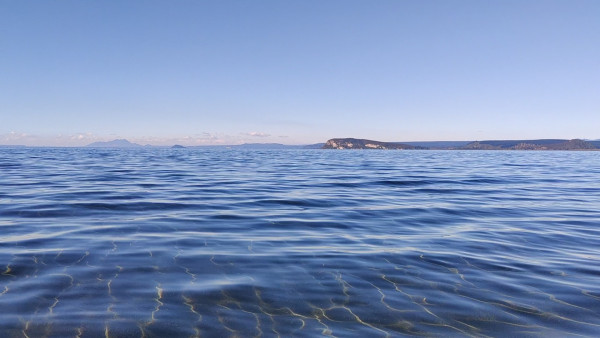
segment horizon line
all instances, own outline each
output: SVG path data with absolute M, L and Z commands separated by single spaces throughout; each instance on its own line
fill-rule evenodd
M 366 140 L 387 143 L 402 143 L 406 144 L 417 143 L 463 143 L 493 141 L 528 141 L 551 140 L 564 140 L 566 141 L 573 140 L 592 141 L 590 142 L 600 141 L 600 139 L 578 138 L 517 138 L 511 139 L 507 138 L 503 139 L 475 139 L 453 140 L 438 140 L 416 141 L 379 141 L 372 139 L 353 137 L 334 137 L 322 142 L 302 143 L 294 143 L 290 144 L 274 142 L 256 142 L 209 144 L 186 145 L 181 143 L 176 143 L 159 145 L 147 143 L 148 144 L 141 144 L 129 141 L 127 138 L 117 138 L 106 141 L 96 141 L 83 145 L 32 145 L 13 143 L 0 143 L 0 147 L 54 148 L 109 148 L 146 147 L 169 148 L 175 146 L 182 146 L 187 148 L 202 147 L 237 147 L 247 145 L 268 145 L 287 146 L 291 147 L 298 146 L 312 146 L 321 144 L 325 144 L 328 140 L 337 139 L 349 139 Z M 120 146 L 92 146 L 95 144 L 104 144 L 116 141 L 124 141 L 130 145 Z

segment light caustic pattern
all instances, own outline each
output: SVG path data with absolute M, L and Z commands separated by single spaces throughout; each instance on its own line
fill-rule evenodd
M 420 336 L 575 335 L 594 336 L 600 333 L 600 234 L 596 226 L 600 220 L 600 189 L 596 153 L 530 152 L 393 152 L 281 151 L 165 150 L 1 149 L 0 231 L 0 334 L 7 337 L 81 337 L 230 336 L 234 337 L 281 336 Z
M 29 301 L 17 310 L 10 308 L 13 326 L 9 325 L 5 313 L 4 332 L 11 336 L 97 336 L 99 332 L 106 336 L 158 336 L 175 333 L 190 336 L 209 334 L 233 336 L 345 335 L 349 333 L 373 336 L 452 334 L 471 336 L 481 336 L 498 331 L 522 334 L 557 333 L 556 325 L 583 329 L 590 334 L 598 329 L 596 308 L 585 308 L 533 289 L 521 292 L 484 289 L 468 279 L 471 275 L 492 273 L 474 265 L 464 258 L 460 266 L 463 271 L 422 255 L 399 259 L 404 263 L 411 259 L 413 264 L 403 265 L 393 261 L 397 256 L 382 257 L 375 267 L 360 269 L 342 267 L 354 264 L 347 258 L 337 257 L 332 264 L 318 268 L 281 260 L 277 269 L 286 271 L 285 275 L 271 276 L 261 271 L 258 278 L 253 277 L 252 254 L 242 259 L 224 256 L 189 256 L 181 249 L 169 251 L 178 253 L 169 260 L 150 251 L 135 258 L 136 264 L 131 268 L 115 265 L 124 258 L 118 256 L 118 246 L 134 244 L 125 242 L 117 244 L 105 257 L 61 252 L 51 255 L 13 257 L 2 274 L 4 290 L 0 296 L 2 301 L 15 303 L 26 294 Z M 591 306 L 600 300 L 598 295 L 582 289 L 581 294 Z M 562 311 L 551 313 L 531 305 L 532 301 Z M 436 270 L 437 280 L 429 280 L 418 271 Z

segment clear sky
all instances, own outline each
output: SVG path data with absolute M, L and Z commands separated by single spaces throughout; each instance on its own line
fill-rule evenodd
M 93 141 L 125 138 L 142 144 L 234 144 L 246 142 L 270 142 L 297 144 L 323 142 L 332 137 L 354 137 L 388 141 L 457 140 L 550 138 L 600 138 L 600 1 L 503 0 L 373 1 L 332 0 L 258 1 L 134 1 L 22 1 L 0 0 L 0 144 L 57 145 L 84 145 Z

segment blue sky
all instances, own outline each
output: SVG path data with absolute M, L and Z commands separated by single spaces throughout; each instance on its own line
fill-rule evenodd
M 299 1 L 4 1 L 0 1 L 0 144 L 57 145 L 83 145 L 94 141 L 121 138 L 149 144 L 233 144 L 247 142 L 272 142 L 296 144 L 323 142 L 332 137 L 357 137 L 388 141 L 454 140 L 549 138 L 600 138 L 600 1 L 482 1 Z

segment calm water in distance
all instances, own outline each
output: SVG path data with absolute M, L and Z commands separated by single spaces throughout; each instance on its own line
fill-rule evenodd
M 244 336 L 370 336 L 599 336 L 600 330 L 600 152 L 392 151 L 170 149 L 1 148 L 0 159 L 0 337 Z

